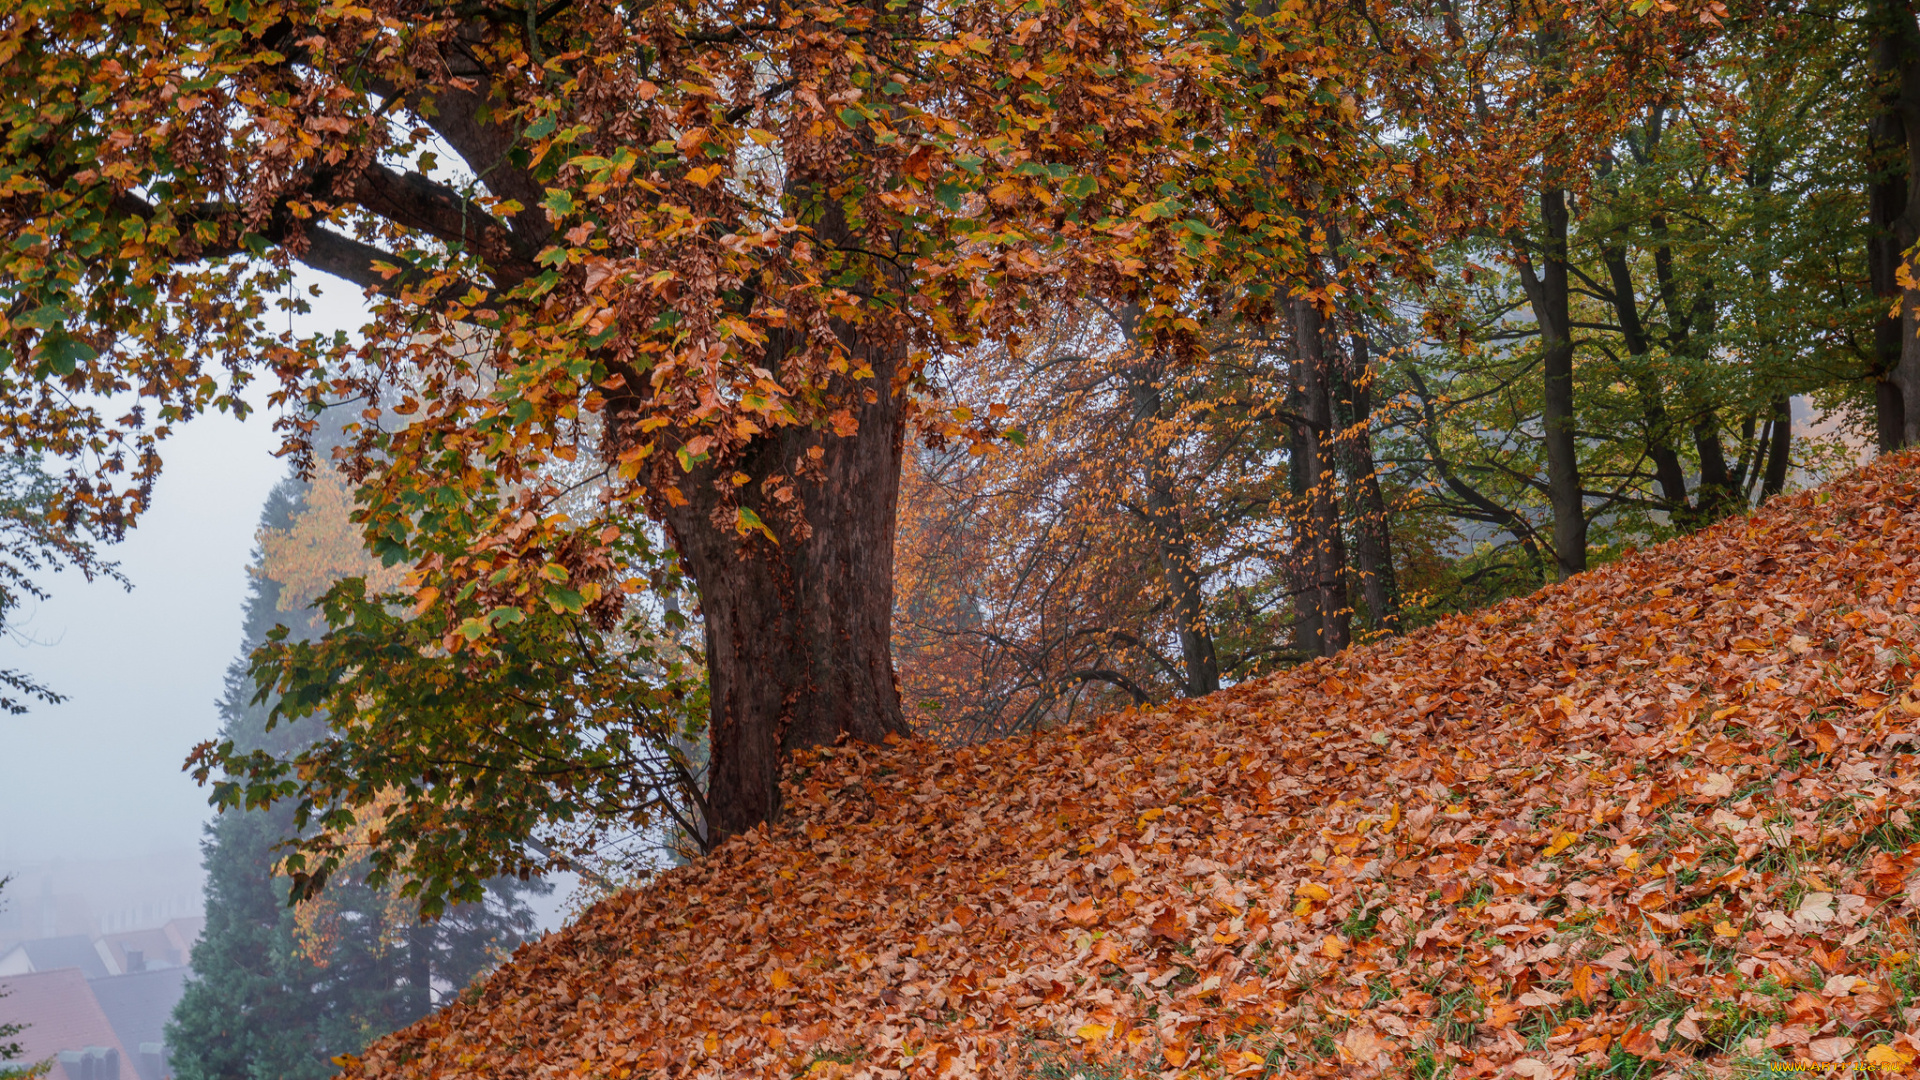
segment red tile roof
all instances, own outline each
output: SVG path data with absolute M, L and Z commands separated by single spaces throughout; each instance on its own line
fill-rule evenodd
M 131 1080 L 135 1075 L 134 1060 L 118 1039 L 81 969 L 70 967 L 50 971 L 0 977 L 0 1022 L 29 1025 L 16 1039 L 22 1044 L 25 1060 L 31 1063 L 55 1057 L 61 1051 L 77 1051 L 92 1046 L 111 1047 L 119 1052 L 121 1080 Z M 56 1060 L 48 1080 L 71 1080 Z

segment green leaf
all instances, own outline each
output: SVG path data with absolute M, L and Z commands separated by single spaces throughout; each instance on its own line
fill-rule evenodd
M 865 123 L 866 117 L 858 108 L 848 107 L 840 110 L 838 115 L 844 125 L 851 129 L 857 129 Z
M 54 373 L 63 376 L 72 374 L 80 363 L 92 360 L 98 355 L 96 350 L 85 343 L 68 335 L 64 331 L 56 330 L 46 335 L 41 342 L 41 353 Z
M 1097 178 L 1089 176 L 1082 176 L 1069 179 L 1063 189 L 1066 196 L 1073 199 L 1084 199 L 1096 193 L 1099 186 Z
M 552 134 L 557 128 L 557 120 L 552 114 L 540 116 L 526 128 L 525 135 L 528 139 L 542 139 Z
M 601 331 L 586 338 L 586 344 L 589 349 L 598 349 L 605 345 L 618 333 L 619 327 L 617 320 L 611 322 Z
M 570 192 L 558 189 L 548 189 L 547 197 L 542 201 L 542 205 L 555 214 L 563 217 L 572 213 L 575 208 L 574 200 Z
M 51 330 L 62 325 L 65 314 L 62 308 L 54 304 L 46 304 L 14 319 L 14 324 L 18 327 L 46 330 Z

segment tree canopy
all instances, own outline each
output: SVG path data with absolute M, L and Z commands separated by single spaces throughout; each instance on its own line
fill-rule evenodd
M 27 0 L 0 17 L 1 439 L 62 469 L 46 520 L 73 535 L 116 536 L 147 507 L 165 435 L 205 409 L 243 410 L 260 379 L 297 462 L 344 476 L 361 540 L 389 572 L 311 590 L 327 629 L 263 642 L 251 670 L 278 723 L 324 716 L 331 734 L 292 750 L 210 741 L 191 763 L 223 807 L 293 806 L 295 897 L 318 893 L 378 815 L 371 869 L 434 911 L 499 875 L 572 865 L 615 828 L 710 848 L 779 816 L 783 762 L 810 745 L 1038 727 L 1112 705 L 1198 695 L 1539 584 L 1752 507 L 1844 455 L 1845 433 L 1809 440 L 1795 400 L 1872 425 L 1883 447 L 1907 441 L 1902 387 L 1919 378 L 1910 268 L 1920 25 L 1888 5 L 1560 2 L 1551 4 L 982 0 L 705 4 L 561 0 L 541 6 L 443 0 Z M 302 266 L 366 291 L 374 314 L 359 332 L 295 336 Z

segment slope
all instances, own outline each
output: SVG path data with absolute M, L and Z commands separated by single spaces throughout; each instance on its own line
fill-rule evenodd
M 1904 456 L 1517 601 L 1211 697 L 955 752 L 917 744 L 830 749 L 791 769 L 784 822 L 591 910 L 569 929 L 523 949 L 476 996 L 383 1041 L 346 1069 L 349 1077 L 1390 1075 L 1529 1078 L 1729 1075 L 1741 1063 L 1846 1061 L 1903 1072 L 1920 1056 L 1913 915 L 1920 904 L 1914 681 L 1920 560 L 1920 458 Z

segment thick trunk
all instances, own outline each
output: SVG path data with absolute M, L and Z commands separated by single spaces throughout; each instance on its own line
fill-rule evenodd
M 1370 356 L 1366 335 L 1357 329 L 1348 336 L 1348 347 L 1339 370 L 1334 405 L 1339 428 L 1336 446 L 1350 483 L 1356 562 L 1373 630 L 1384 634 L 1398 633 L 1401 624 L 1400 601 L 1392 556 L 1391 532 L 1387 506 L 1379 480 L 1371 439 L 1371 414 L 1372 408 Z
M 1181 645 L 1185 678 L 1184 697 L 1198 697 L 1213 693 L 1221 687 L 1216 650 L 1207 619 L 1201 575 L 1195 567 L 1192 546 L 1184 532 L 1170 478 L 1163 475 L 1150 479 L 1147 503 L 1159 556 L 1173 603 Z
M 1346 551 L 1336 487 L 1335 461 L 1331 452 L 1331 409 L 1323 321 L 1317 308 L 1309 300 L 1297 299 L 1290 303 L 1295 345 L 1295 369 L 1293 379 L 1303 419 L 1294 429 L 1292 473 L 1297 505 L 1294 533 L 1297 597 L 1306 596 L 1313 609 L 1311 652 L 1330 657 L 1350 645 L 1352 609 L 1346 583 Z
M 1875 333 L 1876 422 L 1879 445 L 1884 452 L 1920 440 L 1920 290 L 1900 285 L 1898 271 L 1902 253 L 1920 237 L 1920 190 L 1920 141 L 1913 137 L 1920 129 L 1920 25 L 1906 5 L 1879 0 L 1869 5 L 1874 73 L 1880 96 L 1880 109 L 1869 128 L 1870 153 L 1880 174 L 1869 190 L 1869 272 L 1874 292 L 1889 303 L 1898 297 L 1899 317 L 1881 316 Z M 1909 264 L 1910 274 L 1920 268 Z
M 846 737 L 869 742 L 907 733 L 890 655 L 894 532 L 905 429 L 899 397 L 888 392 L 899 358 L 896 350 L 866 347 L 851 328 L 839 328 L 855 358 L 873 368 L 875 377 L 852 385 L 872 391 L 873 399 L 857 410 L 858 434 L 844 437 L 808 428 L 783 428 L 755 438 L 740 459 L 698 467 L 678 483 L 686 503 L 664 508 L 665 521 L 695 583 L 704 623 L 710 694 L 709 841 L 740 833 L 778 815 L 780 766 L 786 753 Z M 750 507 L 778 537 L 777 543 L 754 530 L 737 531 L 735 505 Z M 772 477 L 789 478 L 792 499 L 781 502 L 763 482 Z M 751 479 L 737 488 L 726 479 L 737 472 Z
M 1567 248 L 1569 224 L 1565 190 L 1550 186 L 1540 194 L 1544 235 L 1541 273 L 1536 277 L 1530 262 L 1522 261 L 1523 282 L 1543 339 L 1543 420 L 1549 502 L 1553 517 L 1552 541 L 1558 577 L 1563 580 L 1587 568 L 1587 526 L 1578 465 L 1573 386 L 1574 345 L 1571 336 L 1568 253 Z
M 1348 307 L 1343 313 L 1346 322 L 1346 350 L 1335 349 L 1330 372 L 1332 413 L 1336 428 L 1336 451 L 1348 476 L 1355 541 L 1355 560 L 1373 631 L 1380 635 L 1399 633 L 1401 625 L 1400 595 L 1393 561 L 1391 528 L 1386 501 L 1379 480 L 1372 442 L 1372 370 L 1369 339 L 1362 314 Z M 1344 245 L 1341 230 L 1336 222 L 1327 222 L 1333 265 L 1343 275 L 1348 272 L 1348 263 L 1338 252 Z
M 1311 537 L 1312 515 L 1309 509 L 1312 500 L 1314 455 L 1309 446 L 1311 431 L 1303 425 L 1294 424 L 1288 434 L 1290 492 L 1292 496 L 1292 521 L 1293 545 L 1287 560 L 1287 576 L 1294 607 L 1294 651 L 1305 658 L 1323 655 L 1324 622 L 1314 576 L 1316 562 Z
M 1870 154 L 1877 167 L 1889 170 L 1873 182 L 1869 190 L 1869 230 L 1867 253 L 1870 285 L 1880 304 L 1874 323 L 1872 370 L 1876 385 L 1876 434 L 1879 451 L 1888 453 L 1901 445 L 1904 429 L 1904 402 L 1899 387 L 1891 378 L 1900 361 L 1902 318 L 1893 312 L 1901 297 L 1897 271 L 1902 245 L 1898 238 L 1898 225 L 1905 209 L 1904 138 L 1897 111 L 1884 110 L 1872 120 L 1869 136 Z M 1876 61 L 1889 44 L 1883 42 L 1875 51 Z

